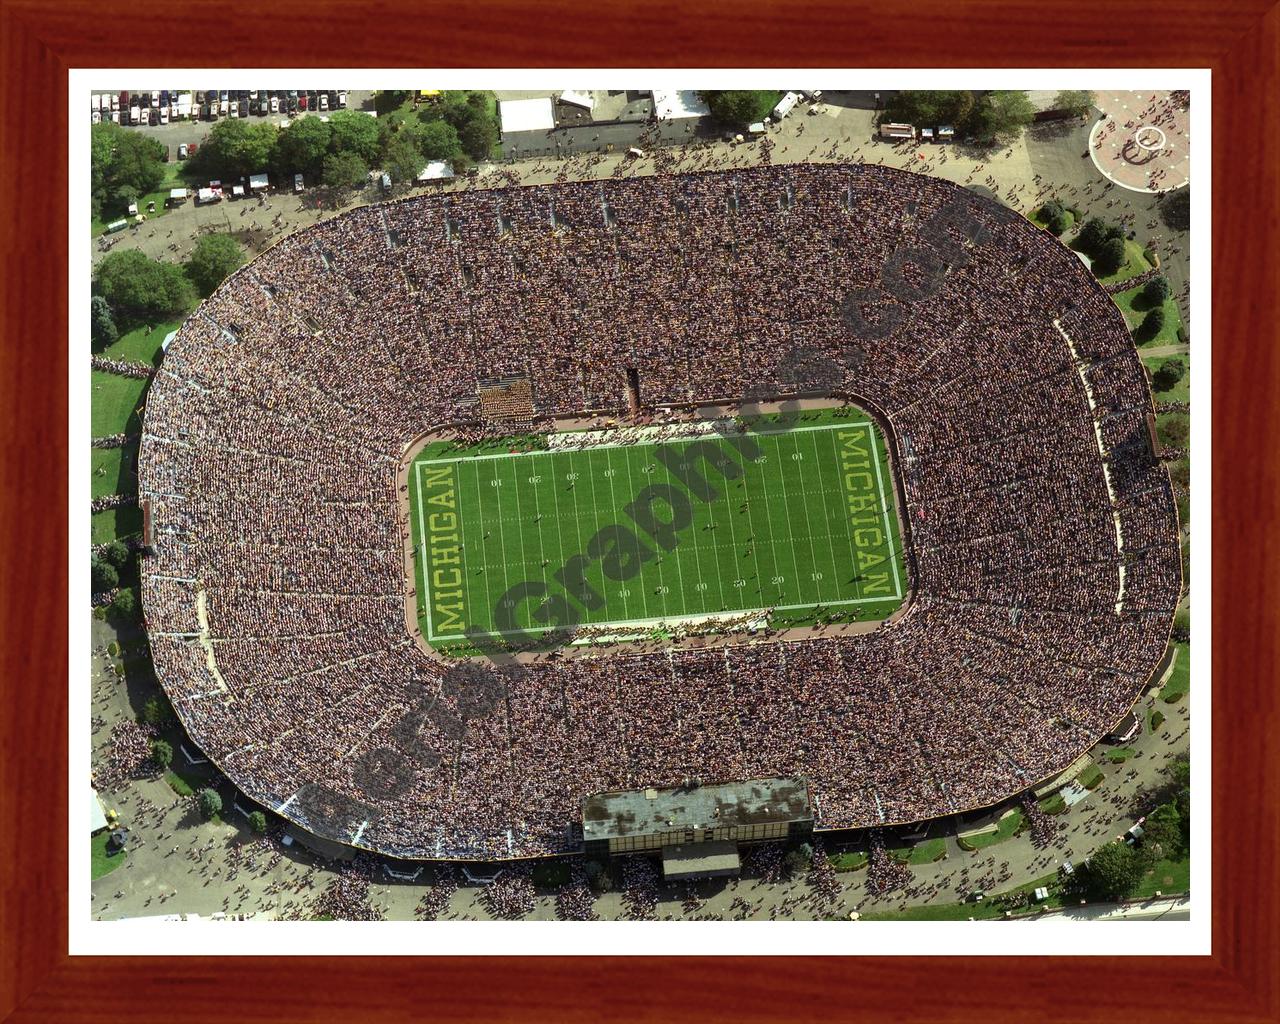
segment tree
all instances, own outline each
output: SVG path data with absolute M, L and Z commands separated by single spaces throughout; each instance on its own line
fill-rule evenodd
M 1125 262 L 1126 258 L 1126 250 L 1123 238 L 1108 237 L 1104 241 L 1094 257 L 1093 270 L 1097 276 L 1104 277 L 1118 272 Z
M 190 165 L 201 174 L 216 179 L 233 179 L 264 171 L 270 164 L 279 130 L 271 120 L 250 122 L 243 119 L 229 119 L 215 124 Z
M 1152 377 L 1153 390 L 1160 392 L 1168 391 L 1181 381 L 1185 373 L 1185 364 L 1179 359 L 1174 358 L 1167 361 L 1156 370 Z
M 413 143 L 411 138 L 401 133 L 394 138 L 388 146 L 383 162 L 384 170 L 397 182 L 414 181 L 425 166 L 426 159 Z
M 337 189 L 352 189 L 361 187 L 368 183 L 369 168 L 354 152 L 330 153 L 323 160 L 322 184 Z
M 1076 240 L 1078 247 L 1088 255 L 1095 256 L 1100 250 L 1106 239 L 1107 227 L 1106 223 L 1098 217 L 1090 217 L 1082 226 Z
M 115 341 L 118 336 L 118 331 L 111 313 L 110 307 L 105 298 L 99 295 L 91 298 L 91 333 L 92 347 L 95 352 L 103 350 Z
M 1147 312 L 1139 328 L 1138 332 L 1143 339 L 1154 338 L 1164 326 L 1165 320 L 1164 306 L 1156 306 Z
M 267 820 L 265 814 L 260 810 L 255 810 L 248 815 L 249 825 L 253 832 L 260 834 L 265 833 L 267 826 Z
M 1167 226 L 1174 230 L 1184 231 L 1190 228 L 1190 187 L 1182 187 L 1161 200 L 1160 205 L 1161 216 Z
M 1144 824 L 1143 844 L 1150 860 L 1163 859 L 1177 859 L 1183 849 L 1182 840 L 1182 827 L 1177 807 L 1171 803 L 1161 805 L 1148 815 Z
M 1068 90 L 1058 92 L 1053 102 L 1053 109 L 1068 112 L 1076 116 L 1082 117 L 1087 116 L 1095 103 L 1094 93 L 1086 90 Z
M 103 555 L 106 560 L 118 569 L 125 568 L 132 554 L 127 544 L 120 540 L 113 540 L 104 547 Z
M 994 91 L 984 95 L 976 101 L 964 125 L 965 131 L 980 141 L 1001 144 L 1007 144 L 1017 139 L 1027 125 L 1034 120 L 1035 110 L 1026 91 Z
M 100 216 L 104 211 L 123 212 L 129 203 L 140 196 L 157 190 L 164 178 L 163 160 L 166 154 L 163 146 L 151 136 L 127 130 L 114 123 L 105 123 L 91 127 L 91 202 L 95 216 Z
M 151 744 L 151 759 L 162 769 L 166 769 L 171 765 L 173 758 L 173 750 L 171 744 L 162 739 L 154 739 Z
M 445 120 L 425 121 L 420 120 L 405 124 L 401 131 L 388 142 L 388 146 L 398 137 L 402 136 L 410 139 L 421 154 L 428 160 L 452 160 L 462 155 L 462 146 L 456 129 Z
M 409 98 L 410 90 L 384 90 L 375 92 L 374 97 L 375 110 L 380 118 L 403 105 Z
M 332 139 L 331 125 L 314 116 L 306 116 L 293 121 L 288 128 L 279 133 L 272 156 L 272 166 L 281 174 L 303 173 L 312 177 L 320 173 L 325 155 L 329 150 Z
M 164 693 L 149 697 L 144 704 L 142 716 L 144 721 L 149 725 L 159 728 L 167 725 L 173 721 L 175 717 L 170 703 Z
M 701 91 L 699 95 L 708 106 L 711 114 L 716 120 L 733 127 L 743 127 L 761 119 L 769 113 L 778 100 L 779 94 L 777 90 L 733 90 L 719 91 Z
M 1145 864 L 1132 847 L 1122 842 L 1113 842 L 1107 844 L 1095 853 L 1081 871 L 1085 891 L 1092 899 L 1119 900 L 1131 895 L 1143 876 Z
M 194 290 L 182 269 L 178 265 L 151 260 L 138 250 L 108 253 L 94 271 L 94 293 L 103 297 L 110 307 L 117 323 L 136 323 L 160 320 L 189 309 L 195 302 Z
M 808 868 L 812 856 L 806 856 L 800 849 L 792 849 L 786 853 L 783 859 L 783 865 L 788 875 L 792 877 L 801 876 Z
M 355 153 L 367 166 L 376 163 L 381 149 L 381 142 L 379 128 L 377 122 L 362 112 L 349 110 L 344 110 L 331 114 L 329 125 L 331 130 L 330 151 L 334 153 Z
M 1038 214 L 1053 235 L 1059 236 L 1065 232 L 1070 225 L 1070 216 L 1061 202 L 1056 199 L 1051 199 L 1043 204 Z
M 1170 293 L 1170 287 L 1166 278 L 1162 276 L 1156 276 L 1148 281 L 1141 292 L 1142 299 L 1149 305 L 1153 306 L 1161 304 L 1165 301 Z
M 200 790 L 197 795 L 197 804 L 202 815 L 208 820 L 221 812 L 223 806 L 221 797 L 214 789 L 206 787 Z
M 133 590 L 126 587 L 119 590 L 112 603 L 111 608 L 114 614 L 120 618 L 128 618 L 134 613 L 136 606 L 136 601 Z
M 897 93 L 887 104 L 884 121 L 903 122 L 921 126 L 960 125 L 965 123 L 974 107 L 974 94 L 967 90 L 905 90 Z
M 211 233 L 200 237 L 187 263 L 187 273 L 203 297 L 210 295 L 225 278 L 246 262 L 242 246 L 228 233 Z
M 498 129 L 492 118 L 485 116 L 474 118 L 459 130 L 459 138 L 464 152 L 475 161 L 488 160 L 498 139 Z
M 108 562 L 94 559 L 91 565 L 91 578 L 92 588 L 95 593 L 112 590 L 118 586 L 119 580 L 116 568 Z

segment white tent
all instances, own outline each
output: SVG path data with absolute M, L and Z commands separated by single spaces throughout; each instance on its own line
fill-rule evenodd
M 555 125 L 552 101 L 550 96 L 538 98 L 502 101 L 499 105 L 501 128 L 504 133 L 525 131 L 552 130 Z
M 594 104 L 594 100 L 592 96 L 589 92 L 580 90 L 566 90 L 560 94 L 560 102 L 580 107 L 585 109 L 589 112 L 593 110 Z
M 252 191 L 265 190 L 268 188 L 268 175 L 264 173 L 251 175 L 249 184 Z
M 108 827 L 107 826 L 107 820 L 100 800 L 95 789 L 91 788 L 90 812 L 91 818 L 91 836 Z
M 699 97 L 696 90 L 662 90 L 654 89 L 652 92 L 655 114 L 659 119 L 676 119 L 699 118 L 710 114 L 709 107 Z
M 432 181 L 449 181 L 455 176 L 451 164 L 446 161 L 432 161 L 427 163 L 417 180 L 421 182 Z
M 188 197 L 188 192 L 186 188 L 172 188 L 169 193 L 169 199 L 171 203 L 180 203 L 185 202 Z

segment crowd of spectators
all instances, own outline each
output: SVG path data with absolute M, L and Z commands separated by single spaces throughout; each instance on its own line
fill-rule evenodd
M 1072 252 L 1007 209 L 946 180 L 858 164 L 801 165 L 440 194 L 356 209 L 289 237 L 227 279 L 181 328 L 149 389 L 139 461 L 139 496 L 151 506 L 151 554 L 142 561 L 142 604 L 157 675 L 195 743 L 250 797 L 290 817 L 301 813 L 300 790 L 320 785 L 362 809 L 323 834 L 402 857 L 507 857 L 572 850 L 581 797 L 590 792 L 738 778 L 804 775 L 815 792 L 819 827 L 865 827 L 916 821 L 995 803 L 1066 767 L 1124 716 L 1162 655 L 1181 584 L 1176 515 L 1167 477 L 1146 442 L 1150 393 L 1122 316 Z M 539 417 L 627 413 L 628 367 L 636 370 L 645 409 L 789 388 L 779 355 L 796 345 L 843 361 L 835 389 L 878 409 L 888 424 L 905 500 L 912 602 L 905 614 L 869 633 L 693 651 L 650 650 L 535 662 L 510 678 L 496 710 L 447 735 L 427 720 L 415 736 L 440 762 L 414 765 L 411 787 L 388 798 L 367 790 L 356 767 L 371 748 L 404 749 L 396 726 L 426 693 L 457 714 L 457 697 L 440 692 L 445 667 L 406 631 L 407 578 L 396 474 L 409 441 L 441 423 L 464 423 L 476 434 L 481 382 L 528 377 Z M 851 289 L 878 289 L 892 253 L 938 242 L 928 232 L 949 232 L 956 258 L 935 291 L 898 306 L 892 330 L 856 334 L 841 303 Z M 975 242 L 929 218 L 956 203 L 986 229 Z

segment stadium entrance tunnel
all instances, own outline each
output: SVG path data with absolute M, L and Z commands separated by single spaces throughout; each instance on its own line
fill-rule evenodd
M 745 642 L 815 630 L 866 631 L 900 610 L 908 596 L 904 533 L 889 441 L 876 418 L 852 401 L 830 398 L 674 410 L 657 422 L 557 421 L 552 430 L 475 442 L 457 434 L 432 436 L 411 447 L 404 461 L 411 629 L 430 651 L 464 656 L 566 649 L 584 652 L 626 647 Z

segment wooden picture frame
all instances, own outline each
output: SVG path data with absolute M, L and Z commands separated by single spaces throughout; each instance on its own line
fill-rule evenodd
M 677 3 L 580 8 L 553 0 L 545 6 L 285 3 L 252 12 L 187 11 L 175 6 L 128 11 L 91 4 L 1 1 L 0 50 L 7 88 L 0 117 L 1 308 L 5 328 L 0 354 L 4 448 L 0 492 L 0 820 L 5 828 L 0 910 L 0 1020 L 18 1022 L 129 1021 L 468 1020 L 623 1021 L 824 1019 L 1273 1021 L 1280 1018 L 1276 838 L 1280 760 L 1272 744 L 1280 647 L 1280 574 L 1275 565 L 1280 533 L 1280 344 L 1271 307 L 1280 284 L 1275 231 L 1280 213 L 1280 8 L 1267 0 L 1207 5 L 1189 3 L 1073 4 L 901 2 L 872 6 L 738 4 L 728 18 Z M 1036 958 L 804 958 L 767 965 L 747 958 L 216 958 L 70 957 L 67 952 L 67 477 L 68 358 L 82 360 L 67 344 L 67 70 L 95 66 L 602 66 L 623 66 L 1209 67 L 1213 73 L 1214 444 L 1213 521 L 1218 540 L 1213 572 L 1213 951 L 1210 957 Z

